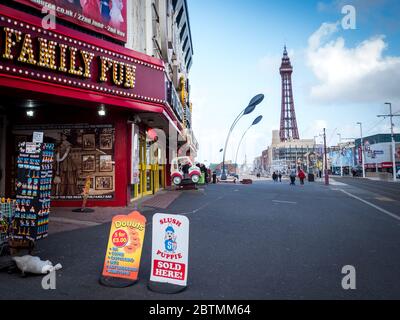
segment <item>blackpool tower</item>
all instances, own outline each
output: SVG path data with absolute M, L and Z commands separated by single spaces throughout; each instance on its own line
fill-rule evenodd
M 284 49 L 280 72 L 282 80 L 282 95 L 281 110 L 280 133 L 280 139 L 282 142 L 292 140 L 299 139 L 299 136 L 296 118 L 294 106 L 293 94 L 292 85 L 292 80 L 291 78 L 293 70 L 285 45 Z

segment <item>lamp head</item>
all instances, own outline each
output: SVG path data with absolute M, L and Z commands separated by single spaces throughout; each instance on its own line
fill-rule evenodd
M 263 116 L 261 115 L 259 116 L 253 121 L 252 126 L 256 125 L 257 124 L 262 120 Z
M 264 99 L 264 95 L 263 94 L 259 94 L 255 96 L 254 96 L 249 103 L 249 106 L 253 106 L 252 105 L 256 106 L 261 103 Z
M 247 107 L 246 108 L 244 112 L 244 116 L 245 115 L 249 114 L 253 112 L 256 106 L 257 105 L 250 105 Z

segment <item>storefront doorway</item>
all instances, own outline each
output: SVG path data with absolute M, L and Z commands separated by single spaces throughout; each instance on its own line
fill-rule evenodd
M 154 152 L 151 141 L 146 141 L 146 137 L 142 134 L 139 139 L 139 180 L 139 184 L 135 185 L 134 188 L 133 201 L 144 196 L 153 195 L 161 189 L 165 187 L 165 166 L 159 164 L 158 157 L 159 152 Z

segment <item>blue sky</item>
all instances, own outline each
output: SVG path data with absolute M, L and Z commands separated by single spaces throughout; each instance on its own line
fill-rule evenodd
M 236 127 L 227 150 L 227 159 L 233 159 L 240 137 L 256 116 L 264 115 L 263 121 L 251 129 L 245 139 L 239 155 L 238 162 L 244 162 L 245 154 L 249 163 L 271 143 L 271 130 L 279 129 L 280 111 L 280 81 L 279 68 L 284 44 L 286 43 L 294 69 L 293 78 L 295 105 L 300 137 L 312 139 L 326 127 L 329 144 L 336 144 L 338 140 L 337 132 L 344 137 L 359 137 L 359 128 L 355 122 L 362 121 L 365 135 L 389 131 L 389 120 L 380 120 L 375 116 L 388 110 L 383 103 L 387 101 L 393 102 L 394 111 L 400 110 L 400 34 L 400 0 L 347 0 L 303 1 L 289 0 L 283 1 L 253 0 L 188 0 L 194 49 L 194 63 L 190 74 L 193 104 L 194 130 L 201 147 L 197 161 L 219 162 L 223 156 L 217 151 L 222 148 L 229 128 L 234 119 L 254 95 L 260 93 L 265 94 L 265 100 L 252 114 L 244 117 Z M 356 30 L 344 30 L 340 23 L 344 16 L 341 11 L 344 4 L 353 5 L 356 10 Z M 395 125 L 400 125 L 397 119 Z

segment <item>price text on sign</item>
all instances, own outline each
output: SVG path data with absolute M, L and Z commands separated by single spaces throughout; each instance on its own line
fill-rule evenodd
M 105 260 L 103 270 L 103 276 L 121 278 L 133 280 L 137 280 L 145 232 L 146 218 L 138 212 L 134 212 L 126 216 L 122 215 L 113 218 Z
M 123 230 L 118 230 L 116 231 L 115 231 L 112 237 L 112 241 L 115 247 L 124 247 L 128 242 L 128 234 Z
M 179 215 L 155 214 L 153 218 L 152 251 L 151 277 L 150 280 L 155 282 L 168 283 L 183 286 L 187 286 L 188 270 L 189 222 L 187 217 Z

